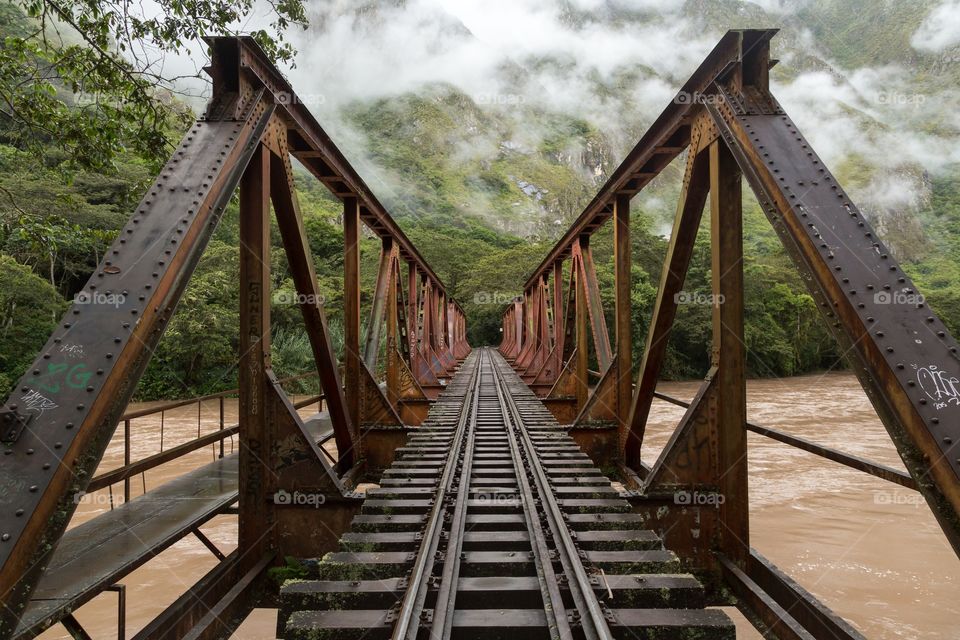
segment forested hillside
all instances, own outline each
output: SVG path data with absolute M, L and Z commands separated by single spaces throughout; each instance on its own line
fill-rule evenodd
M 373 91 L 333 81 L 338 61 L 314 62 L 318 52 L 336 51 L 343 37 L 390 42 L 390 31 L 406 19 L 425 27 L 419 45 L 436 53 L 488 41 L 455 16 L 430 14 L 420 2 L 396 0 L 362 4 L 319 1 L 307 4 L 308 32 L 293 42 L 305 59 L 290 75 L 304 96 L 321 83 L 328 99 L 316 109 L 319 118 L 467 311 L 472 344 L 496 343 L 502 307 L 666 103 L 712 43 L 729 27 L 784 25 L 773 53 L 782 60 L 773 73 L 779 96 L 950 327 L 960 332 L 960 173 L 956 111 L 958 69 L 956 47 L 934 51 L 911 40 L 935 3 L 810 1 L 749 3 L 730 0 L 689 0 L 661 10 L 652 3 L 561 2 L 553 17 L 566 42 L 514 54 L 492 68 L 493 88 L 480 92 L 451 72 Z M 171 148 L 156 138 L 145 144 L 135 122 L 113 121 L 109 162 L 96 163 L 100 147 L 84 147 L 83 112 L 82 80 L 57 77 L 30 102 L 0 105 L 0 388 L 5 393 L 29 364 L 132 210 Z M 231 387 L 236 383 L 238 233 L 235 203 L 223 219 L 139 388 L 144 399 L 183 396 Z M 746 196 L 747 351 L 752 375 L 782 376 L 838 366 L 838 354 L 822 326 L 813 303 L 756 203 Z M 634 201 L 634 352 L 639 355 L 653 303 L 682 170 L 678 162 Z M 300 198 L 332 329 L 339 336 L 342 256 L 339 203 L 304 172 L 298 172 Z M 311 355 L 296 308 L 281 302 L 292 287 L 275 233 L 274 365 L 281 376 L 309 369 Z M 690 45 L 648 53 L 646 64 L 610 65 L 601 72 L 576 60 L 578 42 L 591 42 L 597 33 L 659 32 Z M 705 371 L 710 339 L 709 304 L 682 305 L 664 370 L 672 378 L 700 375 Z M 8 44 L 3 60 L 28 59 L 36 52 L 15 43 L 39 41 L 37 21 L 26 17 L 17 2 L 0 6 L 0 33 Z M 148 87 L 165 138 L 176 141 L 192 118 L 189 106 L 167 87 Z M 62 105 L 56 129 L 24 129 L 13 113 L 54 99 Z M 709 292 L 709 244 L 704 230 L 684 289 L 694 294 Z M 593 241 L 602 288 L 612 296 L 612 238 L 608 229 Z M 371 239 L 363 245 L 363 277 L 372 284 L 379 246 Z M 0 73 L 0 90 L 18 81 L 12 61 Z

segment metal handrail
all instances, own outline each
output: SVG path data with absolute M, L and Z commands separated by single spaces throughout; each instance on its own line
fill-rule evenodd
M 209 445 L 220 443 L 219 458 L 225 457 L 224 441 L 239 433 L 239 425 L 224 426 L 224 398 L 238 394 L 240 389 L 231 389 L 193 398 L 174 401 L 157 406 L 125 413 L 120 417 L 124 424 L 124 462 L 121 466 L 93 477 L 85 491 L 90 492 L 112 487 L 114 483 L 124 482 L 124 501 L 130 501 L 130 478 Z M 164 451 L 161 431 L 161 451 L 138 461 L 131 461 L 130 456 L 131 420 L 161 414 L 161 430 L 163 429 L 163 414 L 169 410 L 189 406 L 197 403 L 198 411 L 198 434 L 196 438 Z M 200 436 L 202 402 L 219 398 L 219 430 Z M 320 393 L 293 403 L 294 408 L 298 409 L 323 401 L 326 394 Z M 309 371 L 278 380 L 281 384 L 301 379 L 318 376 L 317 371 Z M 332 438 L 332 433 L 319 442 L 321 446 Z M 333 458 L 330 454 L 324 450 L 327 456 Z M 111 498 L 111 509 L 114 504 Z
M 862 472 L 914 490 L 919 490 L 915 480 L 909 474 L 891 467 L 870 461 L 866 459 L 818 444 L 806 439 L 786 433 L 782 431 L 746 422 L 747 430 L 777 441 L 794 447 Z M 654 397 L 684 408 L 689 408 L 690 404 L 677 398 L 658 392 L 654 392 Z
M 121 416 L 120 420 L 136 419 L 164 411 L 187 406 L 199 402 L 231 396 L 239 394 L 239 389 L 236 388 L 192 398 L 172 401 L 159 406 L 147 408 L 125 413 Z M 278 383 L 282 384 L 296 380 L 318 376 L 317 371 L 310 371 L 280 379 Z

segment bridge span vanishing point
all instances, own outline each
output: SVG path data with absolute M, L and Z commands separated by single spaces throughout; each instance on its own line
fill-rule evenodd
M 960 371 L 956 341 L 916 294 L 913 284 L 769 90 L 771 30 L 737 30 L 725 35 L 592 200 L 505 308 L 499 348 L 470 349 L 464 311 L 251 37 L 210 39 L 212 97 L 83 289 L 89 295 L 122 293 L 119 305 L 73 305 L 0 411 L 0 638 L 28 639 L 59 623 L 76 639 L 90 638 L 73 612 L 104 590 L 118 592 L 118 637 L 125 638 L 123 578 L 183 537 L 196 535 L 219 561 L 216 566 L 134 636 L 137 640 L 228 638 L 254 607 L 278 608 L 277 638 L 600 638 L 693 639 L 734 638 L 737 630 L 722 607 L 736 606 L 767 638 L 859 639 L 862 635 L 750 546 L 747 432 L 757 433 L 922 494 L 954 550 L 960 552 Z M 745 181 L 776 230 L 901 455 L 907 473 L 746 420 L 742 196 Z M 130 413 L 126 411 L 138 382 L 225 208 L 238 189 L 240 208 L 239 388 Z M 676 158 L 686 163 L 670 241 L 641 362 L 632 362 L 630 201 Z M 712 367 L 689 404 L 656 390 L 690 256 L 706 210 L 712 261 Z M 334 349 L 296 196 L 292 156 L 342 201 L 344 244 L 344 354 Z M 312 350 L 320 394 L 296 401 L 270 363 L 271 224 L 279 230 Z M 221 404 L 217 429 L 148 458 L 132 460 L 130 420 L 203 401 Z M 652 468 L 641 460 L 646 423 L 654 399 L 681 405 L 686 413 Z M 214 461 L 130 500 L 131 479 L 190 452 L 213 447 Z M 591 235 L 608 222 L 613 226 L 615 257 L 612 326 L 608 327 L 591 251 Z M 363 225 L 382 245 L 370 316 L 361 324 L 359 241 Z M 68 529 L 80 495 L 117 488 L 127 499 L 111 510 Z M 237 548 L 226 555 L 199 530 L 210 518 L 227 514 L 238 519 Z M 108 443 L 122 425 L 126 448 L 123 466 L 97 470 Z M 223 398 L 239 396 L 239 423 L 225 424 Z M 240 447 L 228 453 L 223 442 L 236 436 Z

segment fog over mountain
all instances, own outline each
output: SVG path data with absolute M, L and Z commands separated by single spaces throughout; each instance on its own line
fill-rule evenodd
M 309 4 L 310 30 L 294 37 L 301 54 L 290 78 L 321 120 L 400 215 L 415 208 L 408 182 L 382 146 L 438 134 L 447 152 L 441 163 L 454 174 L 472 160 L 485 167 L 514 154 L 529 156 L 508 174 L 518 200 L 505 203 L 485 189 L 468 189 L 467 210 L 520 233 L 550 235 L 548 222 L 567 221 L 580 210 L 576 201 L 555 202 L 556 184 L 538 185 L 536 169 L 523 176 L 520 165 L 538 164 L 531 154 L 566 167 L 586 185 L 585 195 L 603 181 L 729 27 L 780 27 L 772 54 L 781 61 L 772 74 L 775 93 L 826 161 L 847 182 L 860 203 L 883 222 L 920 208 L 929 197 L 928 176 L 955 172 L 960 158 L 960 90 L 960 1 L 769 0 L 741 3 L 729 0 L 506 0 L 387 0 L 358 4 L 339 0 L 315 1 Z M 424 98 L 449 116 L 439 133 L 430 119 L 385 137 L 370 120 L 360 129 L 355 116 L 374 103 L 409 110 L 414 124 L 417 98 Z M 543 154 L 545 140 L 553 153 Z

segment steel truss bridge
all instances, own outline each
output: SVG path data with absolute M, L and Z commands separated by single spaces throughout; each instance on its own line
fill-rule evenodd
M 90 637 L 72 613 L 98 594 L 115 590 L 124 603 L 124 577 L 184 536 L 198 536 L 220 562 L 135 636 L 137 640 L 228 638 L 255 605 L 279 608 L 278 638 L 733 638 L 735 627 L 721 606 L 736 606 L 770 639 L 860 639 L 860 634 L 750 546 L 747 433 L 751 431 L 921 493 L 955 551 L 960 551 L 960 363 L 955 339 L 925 304 L 889 305 L 878 294 L 914 294 L 913 284 L 769 90 L 771 29 L 726 33 L 668 106 L 522 287 L 524 294 L 506 307 L 500 348 L 470 350 L 463 309 L 250 37 L 210 39 L 213 96 L 84 288 L 86 294 L 122 294 L 122 304 L 72 306 L 0 411 L 0 638 L 27 639 L 61 623 L 75 639 Z M 908 473 L 746 421 L 741 191 L 745 182 L 774 226 L 896 446 Z M 240 205 L 239 389 L 133 413 L 124 411 L 229 200 L 238 189 Z M 686 165 L 672 232 L 638 375 L 631 359 L 630 200 L 684 152 Z M 703 211 L 709 214 L 713 305 L 711 369 L 690 404 L 657 392 L 657 381 Z M 292 156 L 343 202 L 345 355 L 339 363 L 331 339 L 293 182 Z M 270 230 L 274 220 L 293 276 L 321 394 L 298 400 L 285 392 L 270 365 Z M 130 459 L 131 420 L 203 400 L 221 403 L 218 429 L 153 456 Z M 127 499 L 136 476 L 201 447 L 220 447 L 214 461 L 68 530 L 79 494 L 121 486 Z M 609 221 L 613 227 L 615 254 L 614 326 L 607 328 L 591 251 L 590 236 Z M 686 412 L 654 466 L 641 462 L 645 427 L 654 398 L 681 405 Z M 382 243 L 372 309 L 361 325 L 359 241 L 363 226 Z M 234 514 L 240 524 L 236 551 L 224 555 L 199 529 L 220 514 Z M 96 476 L 105 449 L 121 424 L 125 435 L 125 464 Z M 677 492 L 717 493 L 725 498 L 720 505 L 677 504 Z M 300 578 L 277 587 L 267 573 L 297 558 Z M 224 424 L 223 397 L 239 395 L 239 424 Z M 364 480 L 380 485 L 362 494 L 355 489 Z M 318 412 L 305 420 L 297 410 L 313 406 Z

